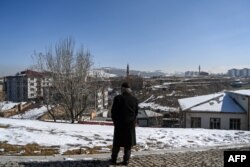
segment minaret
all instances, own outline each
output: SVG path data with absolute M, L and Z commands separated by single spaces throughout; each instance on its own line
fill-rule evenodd
M 129 75 L 129 64 L 127 64 L 127 78 Z
M 200 76 L 200 72 L 201 68 L 199 64 L 199 66 L 199 74 Z

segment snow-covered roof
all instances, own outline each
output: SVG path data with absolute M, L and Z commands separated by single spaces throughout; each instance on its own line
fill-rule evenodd
M 198 105 L 205 102 L 210 100 L 213 99 L 217 98 L 221 96 L 223 96 L 224 93 L 216 93 L 214 94 L 204 95 L 200 96 L 192 97 L 180 99 L 178 99 L 178 101 L 182 110 L 186 110 Z
M 244 90 L 230 91 L 227 92 L 237 94 L 248 96 L 250 96 L 250 89 L 242 89 Z
M 201 96 L 192 97 L 188 98 L 180 99 L 178 101 L 182 110 L 198 111 L 207 112 L 225 112 L 242 113 L 246 111 L 238 105 L 230 96 L 230 95 L 225 92 L 221 93 L 219 93 Z

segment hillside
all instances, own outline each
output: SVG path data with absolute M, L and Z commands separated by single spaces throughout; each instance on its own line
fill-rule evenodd
M 205 78 L 193 78 L 189 79 L 183 78 L 177 78 L 169 77 L 171 78 L 159 79 L 148 79 L 144 81 L 145 88 L 136 94 L 140 102 L 144 102 L 146 99 L 148 104 L 149 103 L 153 102 L 161 106 L 165 106 L 174 108 L 178 108 L 179 106 L 178 102 L 177 100 L 181 98 L 196 96 L 209 94 L 223 91 L 224 90 L 232 90 L 236 89 L 234 88 L 229 84 L 233 81 L 231 79 L 227 79 Z M 150 99 L 148 99 L 152 96 L 154 96 Z
M 129 74 L 132 75 L 136 75 L 140 76 L 144 78 L 158 76 L 166 76 L 166 73 L 163 72 L 159 70 L 153 71 L 148 71 L 134 70 L 130 70 Z M 119 77 L 124 76 L 126 76 L 126 71 L 125 67 L 124 69 L 109 67 L 103 67 L 99 69 L 104 71 L 105 71 L 105 72 L 110 74 L 114 74 Z

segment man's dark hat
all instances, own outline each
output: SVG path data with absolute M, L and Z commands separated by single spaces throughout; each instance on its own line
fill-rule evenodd
M 127 83 L 129 82 L 125 82 L 120 86 L 126 88 L 130 88 L 129 84 Z

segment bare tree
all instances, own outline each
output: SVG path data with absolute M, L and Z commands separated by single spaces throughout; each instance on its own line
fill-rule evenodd
M 49 93 L 49 98 L 45 98 L 46 104 L 55 105 L 60 105 L 64 110 L 66 116 L 70 119 L 72 123 L 80 116 L 86 111 L 88 105 L 87 101 L 90 90 L 90 85 L 87 79 L 88 72 L 92 64 L 91 56 L 89 52 L 84 50 L 83 47 L 76 51 L 74 41 L 70 37 L 56 43 L 54 50 L 53 51 L 52 47 L 44 53 L 39 53 L 34 56 L 36 64 L 36 68 L 48 75 L 51 81 L 51 87 L 47 90 Z M 50 110 L 49 114 L 50 113 L 54 120 L 54 110 Z

